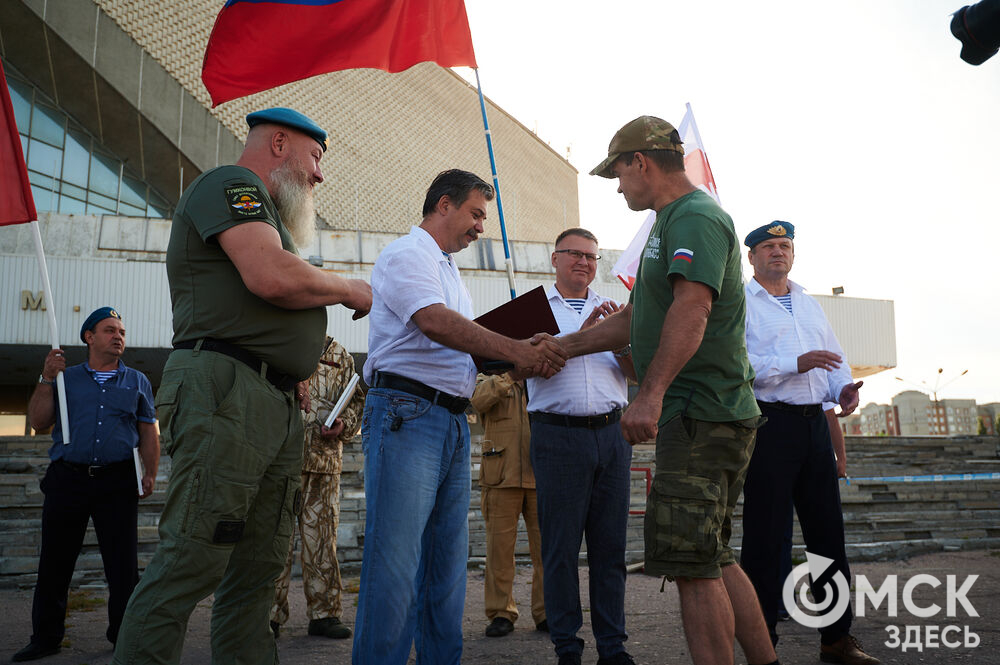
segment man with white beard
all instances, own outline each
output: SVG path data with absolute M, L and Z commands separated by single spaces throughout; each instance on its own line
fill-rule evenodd
M 183 194 L 174 215 L 166 261 L 173 311 L 173 350 L 166 364 L 156 402 L 165 452 L 172 457 L 172 473 L 159 526 L 160 545 L 128 604 L 113 663 L 179 663 L 188 617 L 198 602 L 214 592 L 211 638 L 213 662 L 276 663 L 276 646 L 267 622 L 276 579 L 282 570 L 299 496 L 303 430 L 299 408 L 309 410 L 305 382 L 317 365 L 325 341 L 326 305 L 344 304 L 359 318 L 367 314 L 372 302 L 370 285 L 360 280 L 347 280 L 309 265 L 296 254 L 296 247 L 309 242 L 314 232 L 313 187 L 324 180 L 319 163 L 326 149 L 326 132 L 304 115 L 288 108 L 274 108 L 248 114 L 249 135 L 238 164 L 215 168 L 201 175 Z

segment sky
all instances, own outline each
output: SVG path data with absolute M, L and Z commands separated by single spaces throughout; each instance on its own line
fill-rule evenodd
M 619 127 L 641 114 L 657 115 L 677 125 L 691 103 L 723 206 L 733 218 L 739 237 L 776 218 L 796 225 L 796 262 L 790 277 L 814 293 L 828 294 L 833 286 L 844 286 L 846 296 L 890 300 L 895 302 L 897 367 L 866 379 L 861 401 L 887 403 L 895 393 L 914 387 L 937 391 L 940 398 L 974 398 L 981 404 L 1000 399 L 1000 54 L 976 68 L 959 59 L 960 44 L 948 31 L 952 13 L 967 3 L 962 0 L 899 0 L 820 2 L 652 1 L 622 0 L 612 3 L 465 0 L 484 93 L 571 162 L 579 172 L 580 224 L 596 233 L 604 248 L 625 248 L 647 213 L 628 211 L 614 181 L 587 175 L 607 154 L 608 142 Z M 455 70 L 469 79 L 473 70 Z

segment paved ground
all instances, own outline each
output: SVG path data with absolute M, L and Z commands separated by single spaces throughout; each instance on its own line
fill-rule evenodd
M 886 665 L 923 665 L 934 662 L 949 665 L 1000 664 L 1000 552 L 977 551 L 927 555 L 900 562 L 861 563 L 852 567 L 855 576 L 862 574 L 878 588 L 887 574 L 898 574 L 899 616 L 887 617 L 886 604 L 856 620 L 854 632 L 870 653 L 879 656 Z M 634 573 L 628 580 L 627 610 L 628 648 L 640 665 L 690 662 L 681 627 L 676 588 L 668 584 L 661 594 L 661 580 Z M 486 623 L 482 606 L 482 571 L 470 569 L 464 625 L 465 643 L 463 663 L 475 665 L 497 664 L 551 664 L 556 662 L 547 635 L 534 630 L 529 619 L 518 622 L 515 632 L 503 638 L 486 638 L 483 633 Z M 39 662 L 49 665 L 104 665 L 111 660 L 110 646 L 104 639 L 106 620 L 103 589 L 86 592 L 98 604 L 94 611 L 71 611 L 63 652 Z M 307 637 L 301 582 L 293 580 L 290 596 L 292 618 L 279 639 L 280 659 L 285 664 L 350 663 L 351 642 Z M 979 575 L 967 596 L 979 617 L 967 617 L 959 604 L 959 619 L 936 617 L 918 619 L 905 611 L 902 601 L 904 583 L 917 574 L 935 575 L 943 584 L 937 589 L 921 585 L 913 596 L 921 606 L 946 605 L 945 576 L 956 574 L 959 588 L 969 575 Z M 920 652 L 887 647 L 887 627 L 908 625 L 945 627 L 950 624 L 969 627 L 981 640 L 977 647 L 927 648 Z M 0 660 L 5 661 L 27 641 L 30 633 L 31 590 L 1 590 L 0 597 L 4 613 Z M 784 664 L 818 663 L 818 637 L 814 631 L 790 621 L 780 625 L 779 656 Z M 182 663 L 195 665 L 209 662 L 208 635 L 210 599 L 200 604 L 191 619 Z M 590 665 L 598 660 L 588 626 L 580 633 L 587 643 L 582 663 Z M 522 570 L 516 578 L 516 596 L 527 603 L 530 574 Z M 345 623 L 353 625 L 356 593 L 345 593 Z M 357 578 L 344 580 L 356 592 Z M 581 584 L 586 588 L 586 569 L 581 570 Z M 736 663 L 747 662 L 738 651 Z M 949 642 L 957 636 L 949 632 Z

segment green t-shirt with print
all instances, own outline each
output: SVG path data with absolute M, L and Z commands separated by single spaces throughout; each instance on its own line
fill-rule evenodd
M 283 249 L 297 255 L 294 241 L 282 222 L 262 180 L 250 170 L 239 166 L 223 166 L 205 172 L 190 185 L 179 201 L 173 220 L 166 258 L 166 265 L 173 309 L 174 344 L 208 337 L 238 345 L 272 367 L 299 380 L 307 379 L 315 369 L 324 345 L 327 319 L 325 307 L 296 310 L 285 309 L 269 303 L 249 291 L 235 267 L 218 243 L 216 235 L 227 229 L 248 222 L 264 222 L 278 230 Z
M 740 248 L 732 220 L 713 199 L 698 189 L 669 204 L 658 213 L 645 246 L 630 299 L 633 305 L 630 336 L 637 375 L 642 380 L 658 347 L 665 317 L 673 302 L 673 279 L 679 277 L 704 284 L 712 290 L 712 308 L 701 345 L 670 385 L 664 396 L 660 425 L 682 413 L 696 419 L 713 422 L 726 422 L 752 418 L 760 414 L 752 389 L 754 374 L 747 355 L 745 337 L 745 305 Z

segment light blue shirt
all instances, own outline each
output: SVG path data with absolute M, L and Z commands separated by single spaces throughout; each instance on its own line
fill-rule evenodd
M 627 380 L 612 352 L 601 352 L 569 359 L 562 370 L 549 379 L 533 378 L 527 380 L 529 400 L 527 408 L 528 412 L 544 412 L 578 416 L 586 416 L 603 414 L 627 404 Z M 553 284 L 547 291 L 548 301 L 560 330 L 560 335 L 576 332 L 594 309 L 606 300 L 588 287 L 586 302 L 580 312 L 567 302 Z
M 769 402 L 779 401 L 791 404 L 812 404 L 837 402 L 843 387 L 852 382 L 851 371 L 846 357 L 823 311 L 816 300 L 806 294 L 800 285 L 788 280 L 792 306 L 791 313 L 752 277 L 746 285 L 746 337 L 749 359 L 756 374 L 753 389 L 758 400 Z M 841 366 L 833 372 L 818 368 L 799 374 L 797 360 L 799 355 L 814 350 L 827 350 L 842 356 Z

